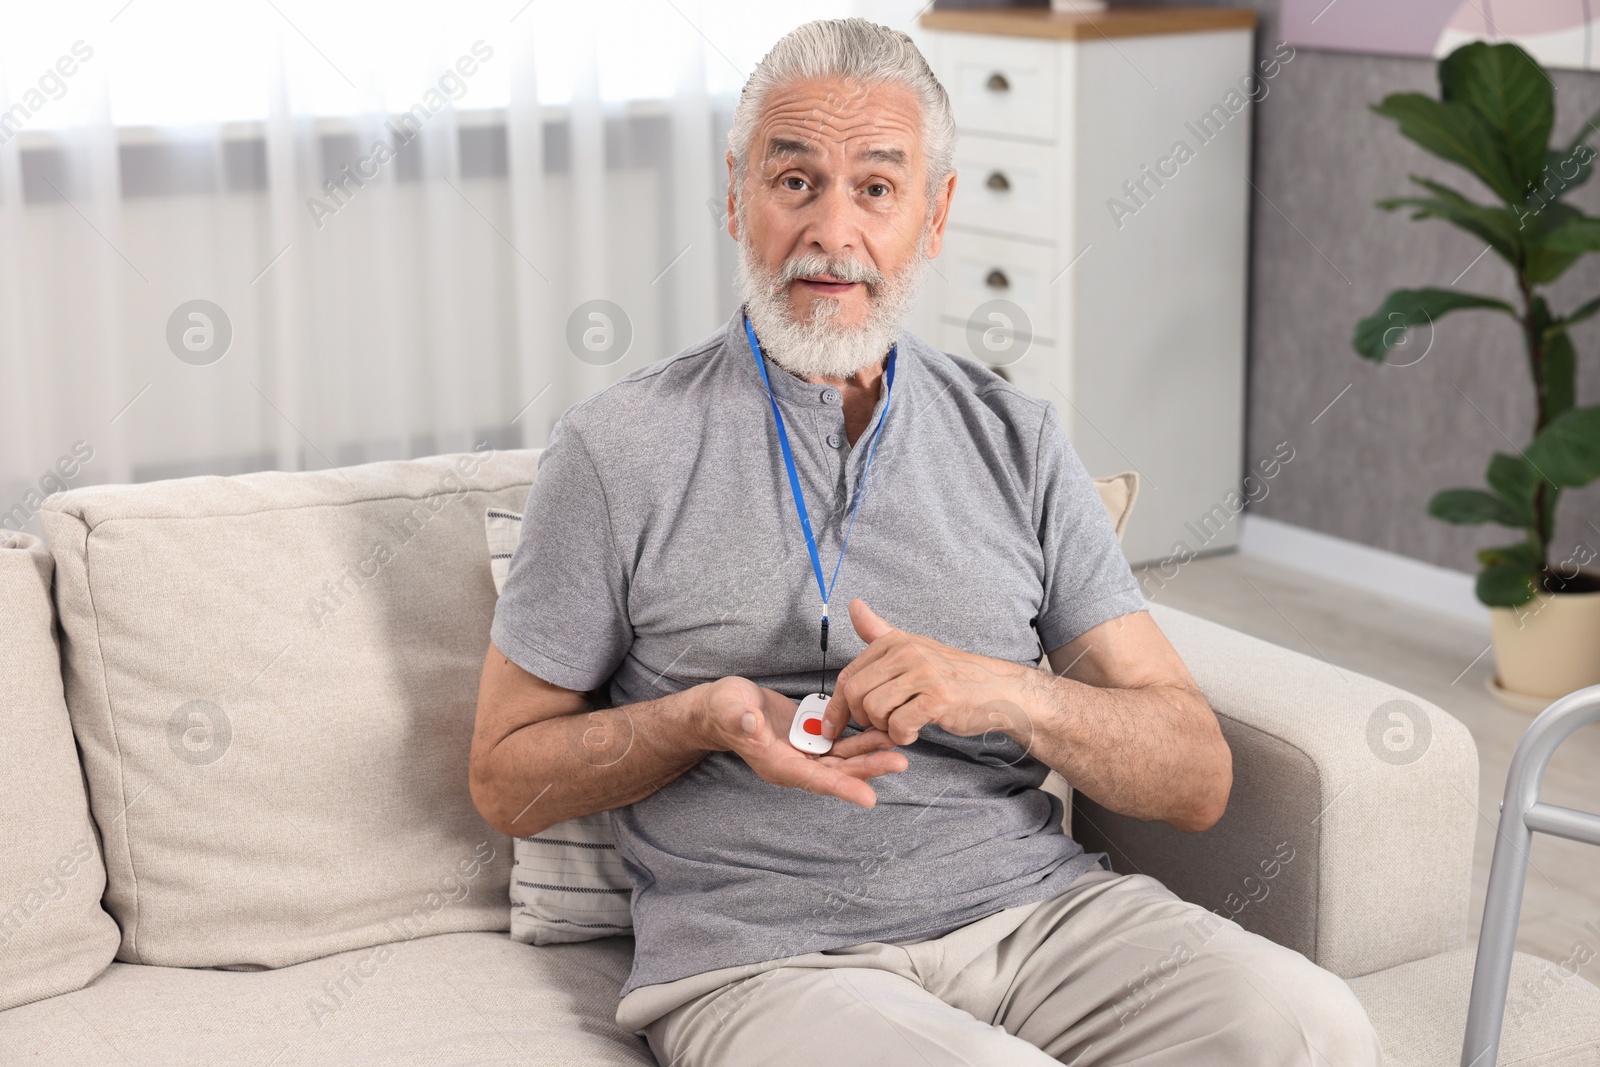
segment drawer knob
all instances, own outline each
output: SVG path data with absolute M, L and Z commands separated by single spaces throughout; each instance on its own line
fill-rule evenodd
M 1003 271 L 997 268 L 990 271 L 985 279 L 985 283 L 988 287 L 999 290 L 1003 290 L 1009 288 L 1009 279 Z
M 986 83 L 986 88 L 991 91 L 999 93 L 1008 92 L 1011 86 L 1007 78 L 1001 72 L 994 72 L 988 79 Z
M 1002 172 L 996 171 L 990 174 L 986 180 L 986 184 L 989 189 L 1000 192 L 1005 192 L 1011 190 L 1010 182 Z

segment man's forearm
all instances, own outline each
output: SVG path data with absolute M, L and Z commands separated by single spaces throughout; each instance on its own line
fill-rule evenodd
M 1135 818 L 1162 820 L 1184 830 L 1201 830 L 1213 825 L 1223 812 L 1231 784 L 1231 755 L 1205 698 L 1196 690 L 1176 685 L 1153 685 L 1136 688 L 1100 688 L 1041 670 L 1030 670 L 1021 691 L 1024 715 L 1005 731 L 1028 748 L 1029 753 L 1060 773 L 1074 787 L 1107 808 Z
M 526 726 L 506 736 L 490 753 L 473 788 L 481 811 L 498 830 L 522 838 L 566 819 L 623 806 L 647 796 L 686 772 L 712 750 L 704 744 L 701 686 L 665 697 L 610 709 L 565 714 Z
M 840 672 L 833 697 L 857 723 L 881 728 L 898 744 L 910 744 L 923 726 L 932 723 L 963 737 L 999 729 L 1068 780 L 1069 784 L 1112 810 L 1138 818 L 1160 819 L 1185 830 L 1205 830 L 1223 814 L 1231 784 L 1231 757 L 1214 713 L 1172 647 L 1146 612 L 1131 612 L 1095 625 L 1050 653 L 1051 664 L 1067 663 L 1061 676 L 1030 666 L 953 648 L 927 636 L 897 629 L 858 598 L 850 603 L 851 622 L 868 647 Z

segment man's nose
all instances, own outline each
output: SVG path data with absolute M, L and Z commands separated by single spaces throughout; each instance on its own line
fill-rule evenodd
M 808 244 L 832 259 L 854 258 L 859 249 L 859 229 L 854 220 L 855 207 L 848 186 L 833 182 L 813 201 L 804 236 Z

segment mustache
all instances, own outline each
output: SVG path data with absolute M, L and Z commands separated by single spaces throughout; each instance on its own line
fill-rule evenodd
M 826 275 L 845 282 L 864 282 L 874 294 L 886 283 L 886 275 L 879 269 L 850 258 L 831 258 L 821 253 L 811 252 L 787 260 L 778 271 L 774 280 L 774 291 L 782 291 L 798 278 Z

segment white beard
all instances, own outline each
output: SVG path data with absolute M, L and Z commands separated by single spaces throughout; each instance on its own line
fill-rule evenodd
M 749 243 L 741 211 L 739 253 L 734 273 L 734 286 L 767 355 L 787 371 L 804 379 L 817 376 L 844 379 L 883 359 L 899 335 L 929 260 L 924 251 L 928 224 L 918 236 L 916 257 L 892 277 L 850 258 L 832 259 L 815 252 L 788 259 L 778 270 L 768 270 Z M 869 318 L 857 329 L 837 323 L 843 302 L 829 297 L 814 298 L 809 319 L 799 322 L 790 315 L 788 296 L 791 283 L 795 278 L 822 274 L 868 284 Z

